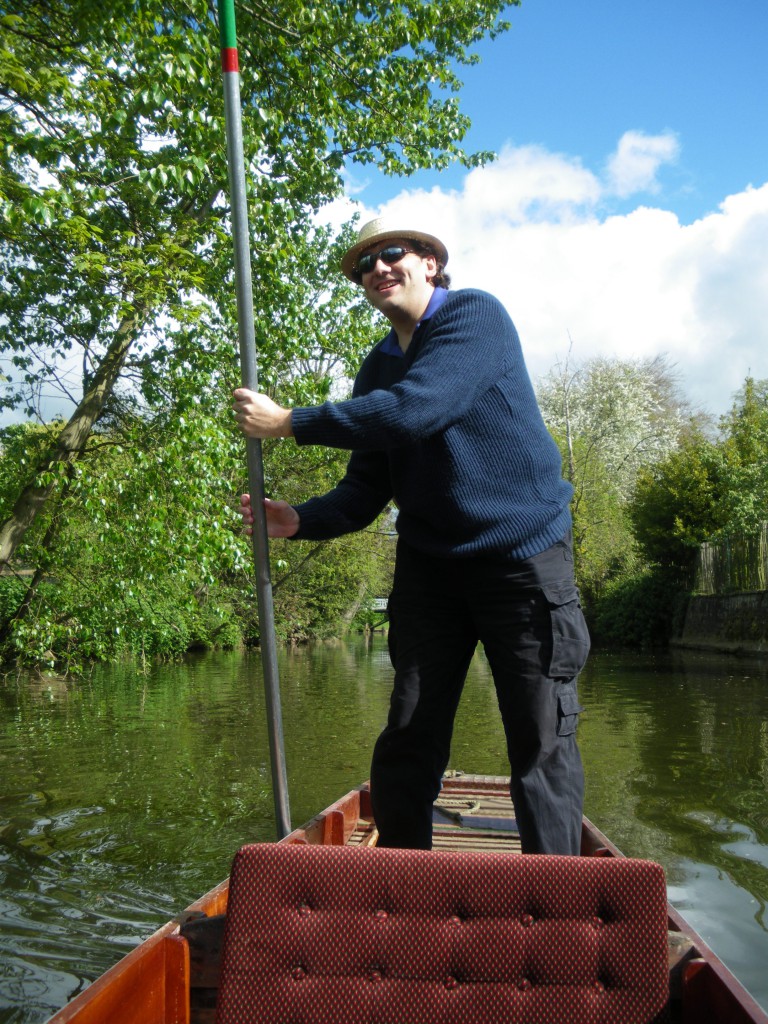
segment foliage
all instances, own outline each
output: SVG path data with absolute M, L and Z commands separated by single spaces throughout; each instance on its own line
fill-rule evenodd
M 730 412 L 720 423 L 723 436 L 722 455 L 726 485 L 718 501 L 717 514 L 723 524 L 718 535 L 743 534 L 756 532 L 768 517 L 768 380 L 757 381 L 748 377 Z
M 273 583 L 276 623 L 281 639 L 302 640 L 314 637 L 338 636 L 345 631 L 363 602 L 388 592 L 393 556 L 386 537 L 386 514 L 364 531 L 331 541 L 272 541 Z M 268 495 L 299 503 L 310 495 L 326 492 L 344 475 L 348 453 L 324 447 L 296 447 L 292 443 L 271 441 L 264 445 Z M 248 642 L 258 637 L 255 602 L 252 597 L 242 613 Z
M 218 382 L 234 371 L 232 353 L 222 352 L 222 366 L 201 359 L 194 368 L 182 364 L 195 341 L 187 326 L 174 328 L 174 345 L 168 354 L 169 372 L 154 401 L 164 411 L 108 415 L 98 424 L 78 462 L 69 468 L 67 484 L 39 517 L 19 548 L 19 558 L 36 565 L 35 579 L 27 581 L 27 608 L 18 603 L 7 618 L 6 656 L 29 662 L 57 662 L 76 670 L 85 658 L 113 658 L 122 653 L 173 656 L 193 647 L 225 646 L 260 639 L 252 576 L 252 557 L 233 508 L 238 494 L 247 488 L 242 439 L 230 419 L 228 393 L 234 379 L 222 390 Z M 369 539 L 351 538 L 344 542 L 320 545 L 284 544 L 285 552 L 273 553 L 277 627 L 282 638 L 303 638 L 342 631 L 350 607 L 372 588 L 378 589 L 381 572 Z M 369 341 L 372 324 L 358 313 L 341 347 L 342 314 L 335 301 L 318 298 L 306 318 L 305 359 L 270 367 L 269 385 L 281 400 L 319 401 L 341 383 L 339 375 L 362 343 L 363 328 Z M 310 491 L 326 491 L 343 473 L 347 454 L 322 448 L 298 448 L 292 442 L 269 442 L 263 446 L 267 492 L 299 501 Z M 6 430 L 7 458 L 0 461 L 6 504 L 18 483 L 17 457 L 51 429 L 32 425 Z M 318 271 L 310 270 L 302 283 L 307 289 L 323 287 Z
M 57 439 L 63 425 L 61 420 L 55 419 L 47 424 L 25 423 L 10 425 L 0 430 L 0 517 L 4 518 L 11 511 L 14 499 L 23 485 L 32 468 L 37 465 Z
M 276 593 L 276 605 L 281 611 L 281 620 L 290 626 L 290 639 L 326 638 L 342 635 L 357 617 L 364 605 L 372 598 L 388 592 L 391 560 L 393 553 L 382 549 L 381 538 L 370 529 L 351 537 L 343 544 L 337 541 L 322 545 L 319 551 L 313 550 L 309 560 L 300 562 L 295 569 L 297 576 L 292 582 L 290 589 L 279 587 Z M 339 558 L 334 548 L 343 549 L 344 559 Z M 289 614 L 288 601 L 295 611 Z
M 685 600 L 693 585 L 693 563 L 703 542 L 753 537 L 768 514 L 768 490 L 766 486 L 768 453 L 768 383 L 747 379 L 728 416 L 722 418 L 719 438 L 711 439 L 696 425 L 682 434 L 678 448 L 656 463 L 641 467 L 627 512 L 638 547 L 639 562 L 636 572 L 620 575 L 610 582 L 594 610 L 593 630 L 598 641 L 622 644 L 652 645 L 679 633 Z M 744 543 L 729 545 L 756 554 L 760 545 Z M 756 574 L 758 565 L 740 567 L 745 577 Z
M 29 582 L 30 611 L 6 620 L 8 653 L 15 651 L 22 661 L 51 661 L 53 656 L 71 666 L 88 657 L 113 657 L 124 651 L 172 654 L 196 644 L 223 628 L 221 612 L 216 607 L 215 579 L 221 568 L 238 562 L 233 537 L 233 515 L 226 505 L 222 455 L 228 443 L 217 420 L 202 416 L 175 419 L 171 430 L 158 421 L 126 420 L 120 430 L 99 430 L 92 437 L 81 459 L 71 467 L 66 487 L 39 518 L 36 527 L 45 532 L 42 542 L 30 531 L 19 551 L 36 566 L 36 578 Z M 229 531 L 221 528 L 229 520 Z
M 679 449 L 655 466 L 644 468 L 639 475 L 629 512 L 635 535 L 647 560 L 653 563 L 674 566 L 683 571 L 690 566 L 698 545 L 713 535 L 724 524 L 717 511 L 723 486 L 721 453 L 717 444 L 695 431 L 683 438 Z
M 232 490 L 244 488 L 234 453 L 243 447 L 227 427 L 229 393 L 239 380 L 232 340 L 236 330 L 218 35 L 214 5 L 64 0 L 38 4 L 21 1 L 0 13 L 0 350 L 5 384 L 0 408 L 22 409 L 42 421 L 54 397 L 70 417 L 49 430 L 21 432 L 15 440 L 28 444 L 23 461 L 2 458 L 0 563 L 32 567 L 23 606 L 2 625 L 5 644 L 28 659 L 115 655 L 122 647 L 168 653 L 224 634 L 223 618 L 242 607 L 246 569 L 230 507 Z M 317 227 L 313 214 L 342 191 L 343 176 L 355 162 L 402 174 L 458 160 L 471 167 L 485 160 L 460 148 L 469 123 L 457 106 L 458 67 L 473 62 L 472 44 L 504 30 L 501 0 L 447 0 L 439 5 L 372 1 L 330 5 L 280 0 L 271 6 L 237 5 L 245 156 L 254 267 L 254 311 L 262 387 L 286 402 L 310 403 L 338 393 L 371 333 L 373 320 L 336 268 L 343 239 Z M 340 476 L 339 457 L 315 451 L 291 462 L 277 453 L 265 470 L 274 493 L 292 492 L 292 477 Z M 324 547 L 305 564 L 329 577 L 359 557 L 354 540 Z M 319 628 L 322 614 L 297 615 L 301 631 Z M 351 584 L 334 588 L 338 606 L 350 597 Z M 122 622 L 120 637 L 104 632 L 113 621 Z
M 608 581 L 635 571 L 639 558 L 627 511 L 627 501 L 642 467 L 654 464 L 677 445 L 685 403 L 679 395 L 673 371 L 662 358 L 638 361 L 598 358 L 575 366 L 560 363 L 538 383 L 537 396 L 546 422 L 563 453 L 564 475 L 573 485 L 574 552 L 579 583 L 588 609 L 600 598 Z
M 228 237 L 222 91 L 214 10 L 201 2 L 181 8 L 161 0 L 104 5 L 88 0 L 56 0 L 1 17 L 0 80 L 6 82 L 0 165 L 0 242 L 3 254 L 3 346 L 15 368 L 4 404 L 33 406 L 44 383 L 78 402 L 111 350 L 137 390 L 151 389 L 161 369 L 167 322 L 203 315 L 204 308 L 231 314 L 231 245 Z M 293 314 L 282 316 L 297 270 L 293 240 L 310 232 L 309 213 L 342 192 L 342 170 L 351 163 L 373 164 L 392 174 L 459 159 L 471 166 L 484 156 L 467 156 L 459 145 L 468 125 L 451 94 L 459 87 L 455 66 L 474 60 L 468 48 L 483 36 L 503 31 L 498 0 L 448 0 L 439 6 L 378 3 L 310 4 L 284 0 L 269 9 L 243 4 L 239 11 L 245 153 L 255 264 L 257 318 L 265 329 L 280 319 L 287 334 Z M 260 333 L 268 357 L 274 349 L 270 331 Z
M 595 644 L 614 647 L 637 647 L 648 648 L 665 646 L 673 636 L 678 635 L 682 625 L 685 595 L 675 574 L 659 566 L 649 567 L 637 566 L 633 572 L 626 572 L 610 580 L 591 611 L 590 630 Z
M 0 610 L 7 628 L 5 657 L 26 664 L 54 664 L 78 672 L 86 659 L 114 659 L 124 654 L 173 657 L 195 648 L 225 647 L 260 641 L 252 555 L 233 505 L 244 486 L 243 444 L 221 409 L 203 410 L 197 407 L 185 415 L 139 417 L 93 434 L 57 504 L 51 504 L 26 537 L 20 553 L 36 560 L 36 575 L 17 568 L 13 576 L 0 579 Z M 314 545 L 304 542 L 272 544 L 277 629 L 281 640 L 339 635 L 365 595 L 377 595 L 388 570 L 374 535 L 367 533 L 339 542 Z M 322 449 L 296 449 L 283 444 L 266 453 L 267 478 L 271 479 L 291 450 L 297 456 L 290 470 L 279 474 L 298 496 L 304 485 L 325 489 L 343 472 L 344 455 Z M 32 601 L 28 614 L 18 614 L 26 599 Z M 12 428 L 16 438 L 35 427 Z
M 620 497 L 626 499 L 630 495 L 638 467 L 656 462 L 675 447 L 682 426 L 685 403 L 679 394 L 674 372 L 663 357 L 641 360 L 625 360 L 596 357 L 580 365 L 558 364 L 540 383 L 537 393 L 540 406 L 549 427 L 565 439 L 567 450 L 567 476 L 576 486 L 589 477 L 592 463 L 598 461 L 608 473 Z M 575 453 L 570 445 L 578 439 L 581 443 L 581 452 Z M 578 487 L 575 501 L 580 501 L 581 491 Z
M 748 379 L 728 415 L 721 420 L 719 439 L 711 440 L 695 429 L 683 438 L 680 448 L 658 464 L 644 469 L 639 477 L 630 510 L 635 534 L 648 560 L 683 570 L 690 568 L 699 545 L 705 541 L 755 531 L 768 516 L 768 385 Z
M 539 384 L 539 400 L 546 420 L 563 453 L 564 473 L 574 486 L 574 544 L 577 573 L 596 642 L 647 646 L 666 641 L 678 625 L 680 603 L 692 582 L 691 571 L 698 548 L 705 541 L 755 530 L 768 514 L 768 383 L 747 380 L 729 415 L 721 421 L 719 438 L 709 437 L 705 423 L 687 415 L 687 404 L 679 395 L 674 375 L 664 360 L 629 361 L 596 359 L 576 368 L 559 365 Z

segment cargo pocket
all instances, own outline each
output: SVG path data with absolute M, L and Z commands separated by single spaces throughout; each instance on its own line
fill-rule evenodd
M 549 605 L 552 635 L 552 648 L 548 674 L 550 678 L 568 680 L 574 679 L 584 666 L 590 647 L 590 638 L 581 607 L 577 589 L 573 584 L 553 585 L 542 585 L 542 591 Z
M 560 683 L 558 695 L 558 710 L 556 731 L 558 736 L 566 736 L 575 733 L 578 721 L 579 713 L 584 710 L 578 701 L 575 682 Z

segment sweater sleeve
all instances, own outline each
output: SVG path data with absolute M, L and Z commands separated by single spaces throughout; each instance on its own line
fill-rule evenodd
M 436 434 L 462 418 L 473 405 L 504 373 L 511 345 L 519 348 L 519 340 L 511 320 L 501 304 L 492 296 L 476 290 L 464 290 L 452 294 L 422 329 L 425 335 L 414 337 L 415 355 L 403 379 L 386 390 L 378 389 L 346 401 L 293 410 L 292 425 L 297 444 L 313 444 L 355 450 L 396 448 Z
M 348 464 L 346 474 L 336 487 L 324 495 L 312 498 L 295 507 L 300 517 L 300 528 L 292 539 L 297 540 L 305 539 L 320 540 L 329 539 L 362 529 L 370 524 L 383 510 L 393 497 L 384 452 L 353 452 Z

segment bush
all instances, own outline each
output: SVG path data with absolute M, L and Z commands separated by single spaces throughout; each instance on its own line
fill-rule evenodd
M 686 589 L 678 575 L 658 566 L 653 566 L 610 582 L 593 606 L 590 627 L 594 643 L 601 646 L 640 647 L 665 647 L 680 631 L 687 595 Z

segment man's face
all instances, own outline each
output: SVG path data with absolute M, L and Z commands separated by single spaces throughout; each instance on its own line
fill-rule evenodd
M 425 310 L 433 292 L 432 280 L 437 272 L 437 261 L 433 255 L 421 255 L 412 251 L 412 244 L 406 239 L 391 239 L 384 242 L 380 241 L 367 248 L 363 254 L 374 253 L 393 247 L 401 247 L 409 251 L 397 262 L 387 263 L 380 257 L 370 271 L 362 275 L 362 285 L 368 301 L 394 323 L 410 321 L 415 325 Z

